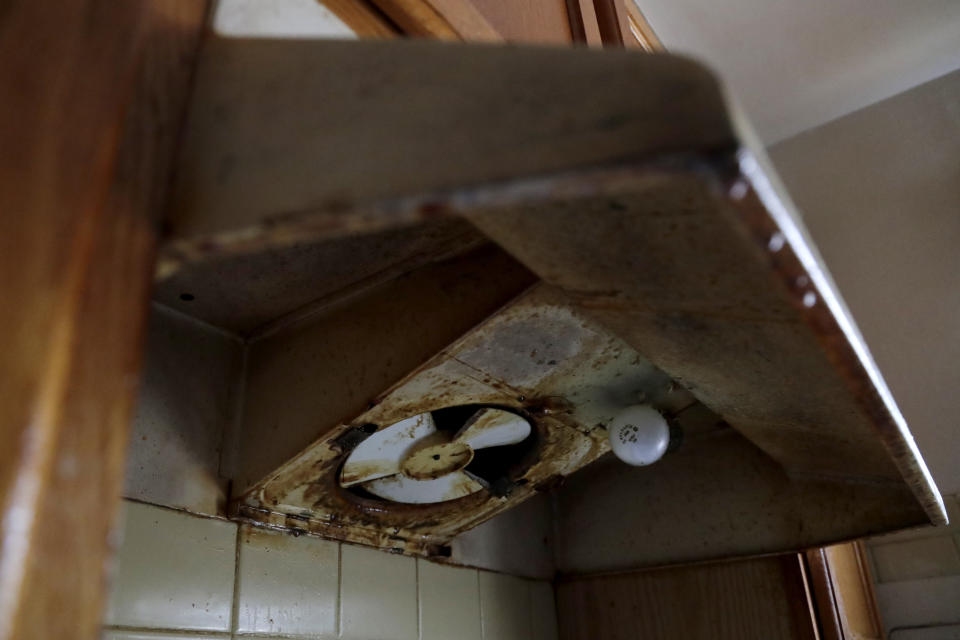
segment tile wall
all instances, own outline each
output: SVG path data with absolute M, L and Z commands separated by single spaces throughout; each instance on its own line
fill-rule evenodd
M 473 569 L 451 567 L 371 549 L 303 536 L 297 537 L 126 500 L 124 538 L 116 562 L 103 635 L 103 640 L 175 640 L 296 638 L 362 640 L 557 640 L 557 631 L 553 591 L 550 582 Z
M 944 497 L 951 523 L 949 527 L 922 527 L 868 539 L 867 545 L 872 562 L 878 606 L 889 640 L 960 640 L 960 503 L 957 495 Z

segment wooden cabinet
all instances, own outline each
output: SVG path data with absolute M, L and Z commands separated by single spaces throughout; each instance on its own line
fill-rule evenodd
M 571 576 L 556 582 L 556 593 L 561 640 L 738 640 L 749 638 L 769 640 L 882 640 L 882 631 L 874 602 L 872 585 L 860 543 L 850 543 L 794 554 L 594 576 Z
M 321 0 L 324 4 L 357 32 L 360 37 L 422 37 L 448 40 L 489 41 L 558 45 L 586 44 L 592 46 L 636 47 L 651 51 L 662 49 L 660 42 L 632 0 Z
M 801 557 L 795 554 L 730 562 L 667 568 L 594 577 L 574 577 L 558 582 L 556 588 L 560 635 L 562 640 L 738 640 L 749 638 L 769 640 L 812 640 L 816 638 L 815 621 L 805 593 L 805 579 Z

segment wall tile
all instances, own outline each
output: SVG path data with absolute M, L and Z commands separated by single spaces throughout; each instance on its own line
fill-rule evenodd
M 420 640 L 481 640 L 480 604 L 478 574 L 477 570 L 438 565 L 425 560 L 418 560 L 419 619 L 420 623 Z
M 900 627 L 913 627 L 933 624 L 960 623 L 960 576 L 945 577 L 890 583 L 876 584 L 876 593 L 878 606 L 884 626 L 887 631 Z
M 158 632 L 136 631 L 106 629 L 102 631 L 101 640 L 229 640 L 229 634 L 183 634 L 175 632 Z
M 243 525 L 238 550 L 235 524 L 139 503 L 125 502 L 125 537 L 117 557 L 117 565 L 102 640 L 226 640 L 229 636 L 233 598 L 234 562 L 238 556 L 236 637 L 245 640 L 300 637 L 322 639 L 369 640 L 556 640 L 558 636 L 553 591 L 549 582 L 432 563 L 375 550 L 303 536 L 298 538 Z
M 532 635 L 533 640 L 557 640 L 559 635 L 558 631 L 557 618 L 553 585 L 546 581 L 531 582 L 529 586 L 531 591 Z
M 483 640 L 530 640 L 533 631 L 532 624 L 530 582 L 520 578 L 503 574 L 481 571 L 480 575 L 481 615 Z
M 928 537 L 876 545 L 872 546 L 870 550 L 873 558 L 877 581 L 883 583 L 960 574 L 960 554 L 951 535 L 936 537 Z
M 297 635 L 326 638 L 335 636 L 337 632 L 336 622 L 338 598 L 339 550 L 338 543 L 306 536 L 297 537 L 269 532 L 244 525 L 241 531 L 238 578 L 238 633 Z
M 220 631 L 229 631 L 233 590 L 236 533 L 236 525 L 225 521 L 203 518 L 139 503 L 125 502 L 124 539 L 116 559 L 116 567 L 105 623 L 119 626 Z
M 417 640 L 418 632 L 417 609 L 417 586 L 416 563 L 414 559 L 377 550 L 344 544 L 341 548 L 341 603 L 340 608 L 341 638 L 355 640 Z
M 960 640 L 960 624 L 955 625 L 940 625 L 932 627 L 905 629 L 900 629 L 892 631 L 889 636 L 889 640 Z

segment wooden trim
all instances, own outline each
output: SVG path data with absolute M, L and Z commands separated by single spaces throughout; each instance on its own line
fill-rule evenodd
M 597 46 L 602 46 L 602 42 L 593 0 L 567 0 L 567 8 L 573 42 L 579 44 L 585 44 L 592 47 Z
M 622 47 L 624 43 L 623 32 L 624 34 L 624 26 L 621 21 L 622 12 L 618 11 L 617 0 L 593 0 L 602 43 L 606 47 Z
M 598 24 L 602 41 L 605 47 L 638 47 L 648 52 L 664 51 L 664 47 L 647 21 L 633 0 L 594 0 Z
M 816 604 L 812 588 L 812 582 L 810 576 L 810 569 L 805 552 L 798 552 L 795 557 L 798 564 L 799 564 L 803 590 L 802 600 L 806 603 L 806 612 L 815 640 L 822 640 L 822 634 L 820 628 Z
M 833 589 L 833 584 L 830 574 L 829 563 L 823 548 L 817 548 L 806 552 L 807 565 L 809 569 L 809 578 L 818 617 L 822 640 L 844 640 L 843 633 Z
M 826 547 L 824 552 L 830 565 L 830 571 L 834 594 L 842 629 L 846 640 L 882 640 L 883 630 L 878 611 L 873 588 L 873 583 L 862 543 L 857 541 L 854 542 Z
M 794 626 L 798 634 L 804 635 L 807 640 L 821 640 L 821 636 L 818 628 L 816 612 L 810 587 L 806 562 L 803 553 L 794 553 L 780 556 L 785 578 L 784 584 L 787 594 L 787 600 Z
M 134 399 L 151 281 L 157 216 L 165 200 L 172 157 L 196 49 L 206 13 L 206 3 L 190 0 L 32 2 L 24 0 L 5 5 L 0 45 L 0 135 L 0 210 L 6 212 L 0 242 L 0 286 L 6 301 L 0 309 L 0 330 L 7 340 L 1 357 L 4 379 L 0 387 L 0 494 L 3 506 L 0 557 L 0 639 L 98 638 L 104 601 L 112 527 L 122 486 L 127 432 Z
M 883 638 L 883 626 L 880 619 L 876 602 L 871 572 L 862 542 L 857 541 L 807 551 L 806 557 L 810 571 L 810 580 L 824 640 L 841 640 Z M 853 566 L 843 560 L 852 560 Z M 856 575 L 850 576 L 851 569 Z
M 876 593 L 874 587 L 875 581 L 871 565 L 865 543 L 862 540 L 858 540 L 853 543 L 857 561 L 859 567 L 862 586 L 869 610 L 869 614 L 874 626 L 878 631 L 882 640 L 885 640 L 884 627 L 879 612 L 879 606 L 876 599 Z
M 566 6 L 570 27 L 571 37 L 573 42 L 587 44 L 587 35 L 580 0 L 566 0 Z
M 631 0 L 622 0 L 625 2 L 628 31 L 630 35 L 642 49 L 650 53 L 665 51 L 665 48 L 649 23 L 635 2 Z
M 318 0 L 334 13 L 362 38 L 389 38 L 403 36 L 423 37 L 444 40 L 461 40 L 494 42 L 503 41 L 502 36 L 469 0 Z
M 317 0 L 338 17 L 361 38 L 386 39 L 398 37 L 402 34 L 397 26 L 375 7 L 364 0 Z
M 470 0 L 426 0 L 449 24 L 463 40 L 496 42 L 505 40 L 502 35 L 475 6 Z
M 426 0 L 369 0 L 398 27 L 403 34 L 418 37 L 425 37 L 443 40 L 457 40 L 461 38 L 447 20 L 440 15 Z

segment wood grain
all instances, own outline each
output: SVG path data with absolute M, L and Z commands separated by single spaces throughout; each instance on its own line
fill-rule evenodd
M 823 548 L 810 549 L 805 554 L 805 558 L 808 569 L 808 581 L 810 586 L 811 594 L 817 614 L 819 629 L 822 640 L 844 640 L 843 632 L 839 613 L 834 595 L 828 560 Z
M 427 0 L 370 0 L 374 5 L 388 17 L 400 30 L 405 35 L 445 40 L 459 40 L 460 36 L 445 18 L 438 13 Z
M 594 3 L 601 39 L 605 47 L 623 47 L 625 42 L 625 32 L 629 29 L 622 10 L 618 5 L 618 0 L 594 0 Z
M 0 285 L 7 301 L 0 312 L 0 329 L 8 341 L 2 356 L 4 377 L 0 392 L 4 446 L 0 448 L 0 486 L 3 502 L 3 543 L 0 568 L 0 638 L 97 638 L 103 601 L 109 535 L 121 487 L 126 435 L 137 375 L 155 238 L 156 215 L 164 197 L 173 145 L 205 3 L 188 0 L 165 0 L 117 3 L 91 0 L 83 2 L 7 3 L 0 20 L 0 93 L 5 96 L 0 109 L 0 209 L 5 212 L 0 254 Z
M 448 22 L 462 39 L 466 41 L 484 41 L 495 42 L 502 41 L 503 37 L 500 33 L 478 9 L 471 0 L 427 0 L 432 7 Z
M 382 13 L 372 5 L 363 0 L 317 0 L 338 17 L 361 38 L 382 39 L 388 39 L 398 37 L 401 33 L 396 25 L 392 24 Z
M 824 640 L 882 640 L 883 632 L 873 588 L 873 583 L 862 542 L 852 542 L 808 551 L 806 560 L 811 568 L 811 583 L 822 626 Z
M 639 8 L 633 0 L 623 0 L 626 12 L 626 25 L 629 31 L 629 35 L 641 49 L 651 53 L 666 50 L 653 28 L 649 23 Z
M 587 42 L 587 37 L 583 14 L 581 8 L 580 0 L 566 0 L 566 5 L 571 34 L 572 42 L 582 44 Z
M 318 0 L 348 25 L 359 37 L 380 39 L 410 36 L 436 39 L 498 42 L 504 39 L 469 0 Z
M 796 555 L 713 564 L 688 566 L 592 577 L 569 577 L 558 582 L 556 587 L 560 640 L 636 640 L 742 640 L 746 638 L 762 638 L 766 640 L 814 640 L 816 632 L 803 599 L 803 575 Z
M 605 47 L 615 47 L 639 48 L 649 52 L 663 51 L 663 47 L 653 30 L 633 0 L 594 0 L 594 3 L 601 39 Z
M 477 9 L 508 42 L 567 44 L 573 42 L 566 0 L 512 0 L 508 2 L 501 0 L 471 0 Z
M 592 0 L 568 0 L 567 4 L 572 33 L 574 42 L 582 42 L 594 48 L 603 45 L 597 18 L 596 9 Z

